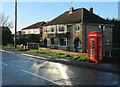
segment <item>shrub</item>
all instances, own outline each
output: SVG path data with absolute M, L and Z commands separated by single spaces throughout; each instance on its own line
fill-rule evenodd
M 21 51 L 27 51 L 29 49 L 20 48 L 16 48 L 16 50 Z
M 64 55 L 64 53 L 59 53 L 59 55 Z
M 77 60 L 82 61 L 87 61 L 87 59 L 88 61 L 87 56 L 82 56 Z
M 69 54 L 65 54 L 65 57 L 71 57 L 71 55 Z
M 81 56 L 75 55 L 74 55 L 72 59 L 79 59 L 80 57 Z

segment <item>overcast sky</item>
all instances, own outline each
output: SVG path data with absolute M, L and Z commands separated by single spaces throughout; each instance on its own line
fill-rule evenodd
M 83 7 L 89 10 L 90 7 L 93 7 L 94 9 L 94 13 L 104 18 L 118 18 L 118 2 L 71 2 L 73 3 L 67 2 L 18 2 L 18 23 L 17 30 L 21 30 L 21 29 L 37 22 L 44 21 L 49 21 L 53 19 L 69 9 L 71 5 L 75 8 L 73 9 L 81 8 Z M 9 19 L 13 21 L 14 21 L 14 2 L 2 2 L 2 13 L 3 13 L 11 18 Z M 14 32 L 14 29 L 12 29 L 12 32 Z

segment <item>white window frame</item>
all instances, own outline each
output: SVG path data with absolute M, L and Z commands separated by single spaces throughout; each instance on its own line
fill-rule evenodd
M 22 31 L 22 34 L 25 35 L 27 33 L 24 31 Z
M 43 30 L 44 33 L 48 32 L 47 31 L 47 27 L 44 27 Z
M 57 29 L 57 33 L 66 33 L 67 31 L 67 29 L 65 25 L 58 25 Z M 64 31 L 60 31 L 61 26 L 62 27 L 64 28 Z
M 76 24 L 75 27 L 75 31 L 78 32 L 80 31 L 80 24 Z
M 56 32 L 56 27 L 54 26 L 48 26 L 47 30 L 48 34 L 51 33 L 49 34 L 54 33 Z M 54 30 L 52 33 L 51 29 L 55 29 Z
M 60 38 L 57 40 L 59 41 L 59 45 L 57 46 L 67 47 L 71 46 L 69 44 L 69 39 L 67 38 L 63 38 L 65 44 L 64 45 L 60 45 Z
M 28 30 L 28 34 L 31 34 L 31 30 Z

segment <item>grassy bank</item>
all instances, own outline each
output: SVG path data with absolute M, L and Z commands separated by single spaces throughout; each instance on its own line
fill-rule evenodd
M 40 49 L 38 50 L 30 50 L 18 47 L 14 50 L 22 51 L 26 51 L 34 53 L 46 54 L 51 56 L 55 56 L 59 58 L 71 59 L 81 61 L 88 61 L 87 56 L 74 54 L 66 53 L 62 53 L 61 51 L 61 53 L 50 51 L 52 50 L 44 50 Z M 14 46 L 3 46 L 3 48 L 14 49 Z
M 9 45 L 5 46 L 2 46 L 3 48 L 14 49 L 14 46 L 10 46 Z
M 66 53 L 68 54 L 63 53 L 59 53 L 48 50 L 43 50 L 39 49 L 41 50 L 29 50 L 28 52 L 38 53 L 45 54 L 58 57 L 59 58 L 71 59 L 81 61 L 88 61 L 87 56 L 83 56 L 72 54 Z
M 15 49 L 14 46 L 9 45 L 11 46 L 8 45 L 6 46 L 1 46 L 4 48 L 10 49 L 14 49 L 20 51 L 28 51 L 28 49 L 26 49 L 18 47 Z

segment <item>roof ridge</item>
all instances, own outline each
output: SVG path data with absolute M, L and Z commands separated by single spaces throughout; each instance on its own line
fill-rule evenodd
M 47 22 L 44 21 L 39 21 L 41 22 L 37 22 L 30 25 L 29 26 L 22 29 L 23 30 L 30 28 L 31 29 L 30 27 L 34 27 L 32 26 L 36 27 L 34 26 L 39 25 L 38 28 L 45 23 Z

